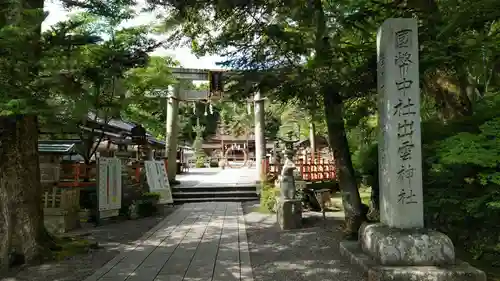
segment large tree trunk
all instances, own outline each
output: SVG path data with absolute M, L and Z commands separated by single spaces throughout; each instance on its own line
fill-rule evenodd
M 0 204 L 2 232 L 0 236 L 0 263 L 4 269 L 9 265 L 9 255 L 13 249 L 23 254 L 25 263 L 35 263 L 40 261 L 47 249 L 47 234 L 44 228 L 44 220 L 41 200 L 42 191 L 40 181 L 40 174 L 38 154 L 38 135 L 37 118 L 33 116 L 9 116 L 0 118 L 0 196 L 1 204 Z
M 14 115 L 10 116 L 0 116 L 0 265 L 2 270 L 9 266 L 9 256 L 15 250 L 17 254 L 22 254 L 26 263 L 35 263 L 41 260 L 47 248 L 48 235 L 44 228 L 43 211 L 41 203 L 41 191 L 38 151 L 38 132 L 37 119 L 35 115 Z M 30 79 L 36 79 L 39 65 L 37 61 L 41 55 L 39 40 L 43 18 L 42 14 L 26 13 L 25 10 L 43 9 L 45 0 L 20 0 L 8 2 L 0 14 L 0 26 L 11 24 L 17 26 L 22 24 L 25 28 L 29 21 L 35 31 L 29 41 L 32 48 L 23 54 L 31 63 L 29 68 L 26 72 L 27 78 L 23 83 L 30 85 Z M 27 86 L 25 93 L 27 97 L 36 90 Z
M 315 40 L 315 49 L 316 53 L 315 62 L 320 78 L 323 85 L 321 89 L 323 97 L 325 116 L 327 124 L 330 145 L 334 153 L 337 180 L 339 184 L 342 194 L 342 201 L 344 209 L 346 225 L 345 231 L 349 239 L 357 239 L 357 234 L 362 222 L 366 220 L 366 211 L 362 205 L 350 153 L 345 130 L 342 108 L 343 104 L 342 99 L 338 90 L 334 88 L 332 83 L 328 82 L 330 77 L 321 74 L 328 73 L 329 64 L 332 57 L 330 42 L 327 31 L 327 18 L 323 8 L 323 4 L 321 0 L 313 0 L 311 3 L 315 10 L 315 18 L 317 25 Z
M 357 238 L 357 234 L 360 226 L 366 219 L 366 211 L 363 207 L 361 201 L 357 183 L 355 176 L 345 130 L 344 121 L 342 113 L 343 105 L 341 98 L 338 92 L 330 87 L 324 87 L 323 92 L 324 108 L 328 131 L 330 145 L 333 151 L 336 169 L 336 175 L 342 194 L 342 201 L 344 209 L 346 225 L 345 233 L 353 239 Z

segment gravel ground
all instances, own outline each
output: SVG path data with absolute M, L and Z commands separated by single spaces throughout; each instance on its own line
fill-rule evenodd
M 365 280 L 361 270 L 341 257 L 339 251 L 339 243 L 342 238 L 341 225 L 343 221 L 340 213 L 327 213 L 327 220 L 323 221 L 321 213 L 304 213 L 305 223 L 302 229 L 287 231 L 281 231 L 277 225 L 275 215 L 257 213 L 258 203 L 243 203 L 243 208 L 247 225 L 247 234 L 254 277 L 255 281 L 324 281 L 358 281 Z
M 78 255 L 63 261 L 49 263 L 41 265 L 19 268 L 10 273 L 7 277 L 0 276 L 0 281 L 82 281 L 117 255 L 123 248 L 137 240 L 149 230 L 155 226 L 167 216 L 175 210 L 175 207 L 167 207 L 159 214 L 153 217 L 141 218 L 142 219 L 110 222 L 98 227 L 86 226 L 77 231 L 69 233 L 74 235 L 89 234 L 93 241 L 97 241 L 102 248 L 83 255 Z

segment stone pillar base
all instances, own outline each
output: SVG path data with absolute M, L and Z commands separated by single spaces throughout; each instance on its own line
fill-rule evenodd
M 282 230 L 296 229 L 302 227 L 302 204 L 300 200 L 292 199 L 285 199 L 279 198 L 277 201 L 277 206 L 276 210 L 277 220 Z
M 369 281 L 406 281 L 410 280 L 419 281 L 486 281 L 486 274 L 464 262 L 455 259 L 454 247 L 450 239 L 444 234 L 434 231 L 423 229 L 407 230 L 395 229 L 379 224 L 365 224 L 360 228 L 359 237 L 359 242 L 347 241 L 341 242 L 340 247 L 341 254 L 352 262 L 363 267 Z
M 427 229 L 416 229 L 406 230 L 390 228 L 383 224 L 377 223 L 375 224 L 363 224 L 360 229 L 359 234 L 359 242 L 362 250 L 373 258 L 377 262 L 382 265 L 389 266 L 403 266 L 407 265 L 414 266 L 429 266 L 450 265 L 455 263 L 455 255 L 453 243 L 445 234 Z

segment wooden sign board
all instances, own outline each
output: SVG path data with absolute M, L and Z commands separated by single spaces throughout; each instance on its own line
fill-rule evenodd
M 97 171 L 98 201 L 99 218 L 104 218 L 118 216 L 121 207 L 122 195 L 122 167 L 121 160 L 117 158 L 111 158 L 99 157 L 97 160 L 97 164 L 98 168 Z
M 167 175 L 165 164 L 163 161 L 144 161 L 144 164 L 146 171 L 147 182 L 149 187 L 149 192 L 160 193 L 160 198 L 159 203 L 164 204 L 173 204 L 173 199 Z

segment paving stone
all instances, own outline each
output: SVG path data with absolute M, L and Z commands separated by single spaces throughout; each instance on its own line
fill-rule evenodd
M 194 256 L 184 278 L 185 281 L 203 281 L 212 279 L 213 272 L 219 246 L 224 220 L 226 208 L 226 204 L 219 204 L 210 221 Z
M 223 228 L 218 252 L 213 276 L 212 280 L 217 281 L 229 281 L 240 280 L 239 243 L 238 213 L 238 207 L 239 203 L 228 203 L 224 220 Z
M 135 243 L 126 251 L 84 281 L 228 281 L 244 280 L 253 281 L 245 229 L 245 224 L 240 203 L 230 202 L 210 202 L 185 204 L 148 233 L 142 240 Z M 240 259 L 242 267 L 240 270 Z

